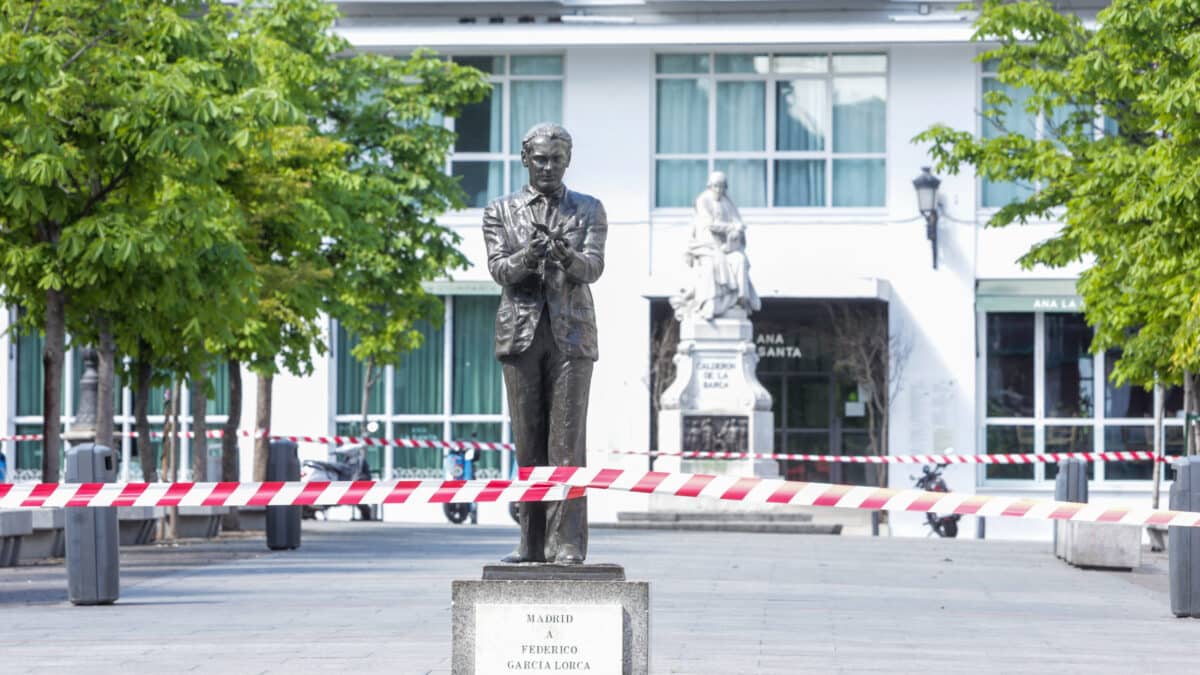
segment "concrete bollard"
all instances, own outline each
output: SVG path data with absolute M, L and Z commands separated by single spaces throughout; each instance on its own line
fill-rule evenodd
M 1171 612 L 1178 617 L 1189 617 L 1200 618 L 1200 533 L 1195 528 L 1179 527 L 1168 527 L 1168 557 Z M 1170 491 L 1169 505 L 1172 510 L 1189 511 L 1200 511 L 1200 456 L 1188 456 L 1174 463 L 1176 476 Z
M 266 536 L 268 548 L 272 550 L 293 549 L 299 548 L 301 541 L 301 506 L 267 506 L 266 511 Z M 267 481 L 297 481 L 300 477 L 300 464 L 297 453 L 297 444 L 291 441 L 281 440 L 272 440 L 269 445 L 267 472 Z
M 112 604 L 119 597 L 119 532 L 116 508 L 112 507 L 67 508 L 65 525 L 68 584 L 68 599 L 75 605 Z M 86 442 L 68 450 L 66 462 L 66 481 L 70 483 L 100 483 L 115 482 L 117 475 L 117 463 L 111 448 Z

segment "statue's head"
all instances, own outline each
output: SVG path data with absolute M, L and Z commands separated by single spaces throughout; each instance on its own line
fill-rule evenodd
M 724 196 L 727 190 L 727 178 L 723 171 L 713 171 L 708 178 L 707 188 L 711 190 L 716 194 L 718 198 Z
M 529 184 L 536 190 L 543 193 L 553 192 L 561 186 L 565 172 L 570 163 L 573 142 L 569 133 L 561 125 L 549 123 L 540 123 L 533 126 L 524 136 L 522 141 L 521 158 L 522 164 L 527 168 L 529 176 Z

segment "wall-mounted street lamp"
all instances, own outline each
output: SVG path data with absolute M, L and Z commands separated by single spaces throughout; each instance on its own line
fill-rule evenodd
M 932 265 L 935 270 L 938 266 L 938 228 L 937 191 L 941 181 L 931 173 L 931 167 L 922 167 L 922 173 L 912 181 L 916 191 L 919 211 L 926 218 L 926 233 L 932 247 Z

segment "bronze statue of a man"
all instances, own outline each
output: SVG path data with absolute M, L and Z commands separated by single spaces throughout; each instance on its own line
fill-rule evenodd
M 521 191 L 493 200 L 484 210 L 483 231 L 490 273 L 502 289 L 495 325 L 495 352 L 502 365 L 516 447 L 516 459 L 520 466 L 584 466 L 586 459 L 586 421 L 592 365 L 598 357 L 595 311 L 589 287 L 602 274 L 607 226 L 605 210 L 598 199 L 566 189 L 562 181 L 571 159 L 572 139 L 566 130 L 556 124 L 537 124 L 524 135 L 521 156 L 530 180 Z M 586 498 L 553 503 L 522 503 L 519 508 L 520 544 L 503 562 L 548 562 L 579 564 L 586 558 L 587 540 Z

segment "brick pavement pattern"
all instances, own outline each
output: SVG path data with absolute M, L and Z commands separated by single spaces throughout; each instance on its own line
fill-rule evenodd
M 1196 659 L 1184 645 L 1195 642 L 1200 621 L 1175 619 L 1169 614 L 1164 561 L 1160 556 L 1133 573 L 1081 571 L 1052 558 L 1048 544 L 994 541 L 791 536 L 768 534 L 594 530 L 589 559 L 624 564 L 629 578 L 651 581 L 652 672 L 689 674 L 917 672 L 934 673 L 1189 672 Z M 301 550 L 269 553 L 260 539 L 236 536 L 214 542 L 122 549 L 122 599 L 113 607 L 71 607 L 66 601 L 62 565 L 0 568 L 0 673 L 87 672 L 309 673 L 314 672 L 449 673 L 450 654 L 450 580 L 479 577 L 480 567 L 511 550 L 515 528 L 306 521 Z

